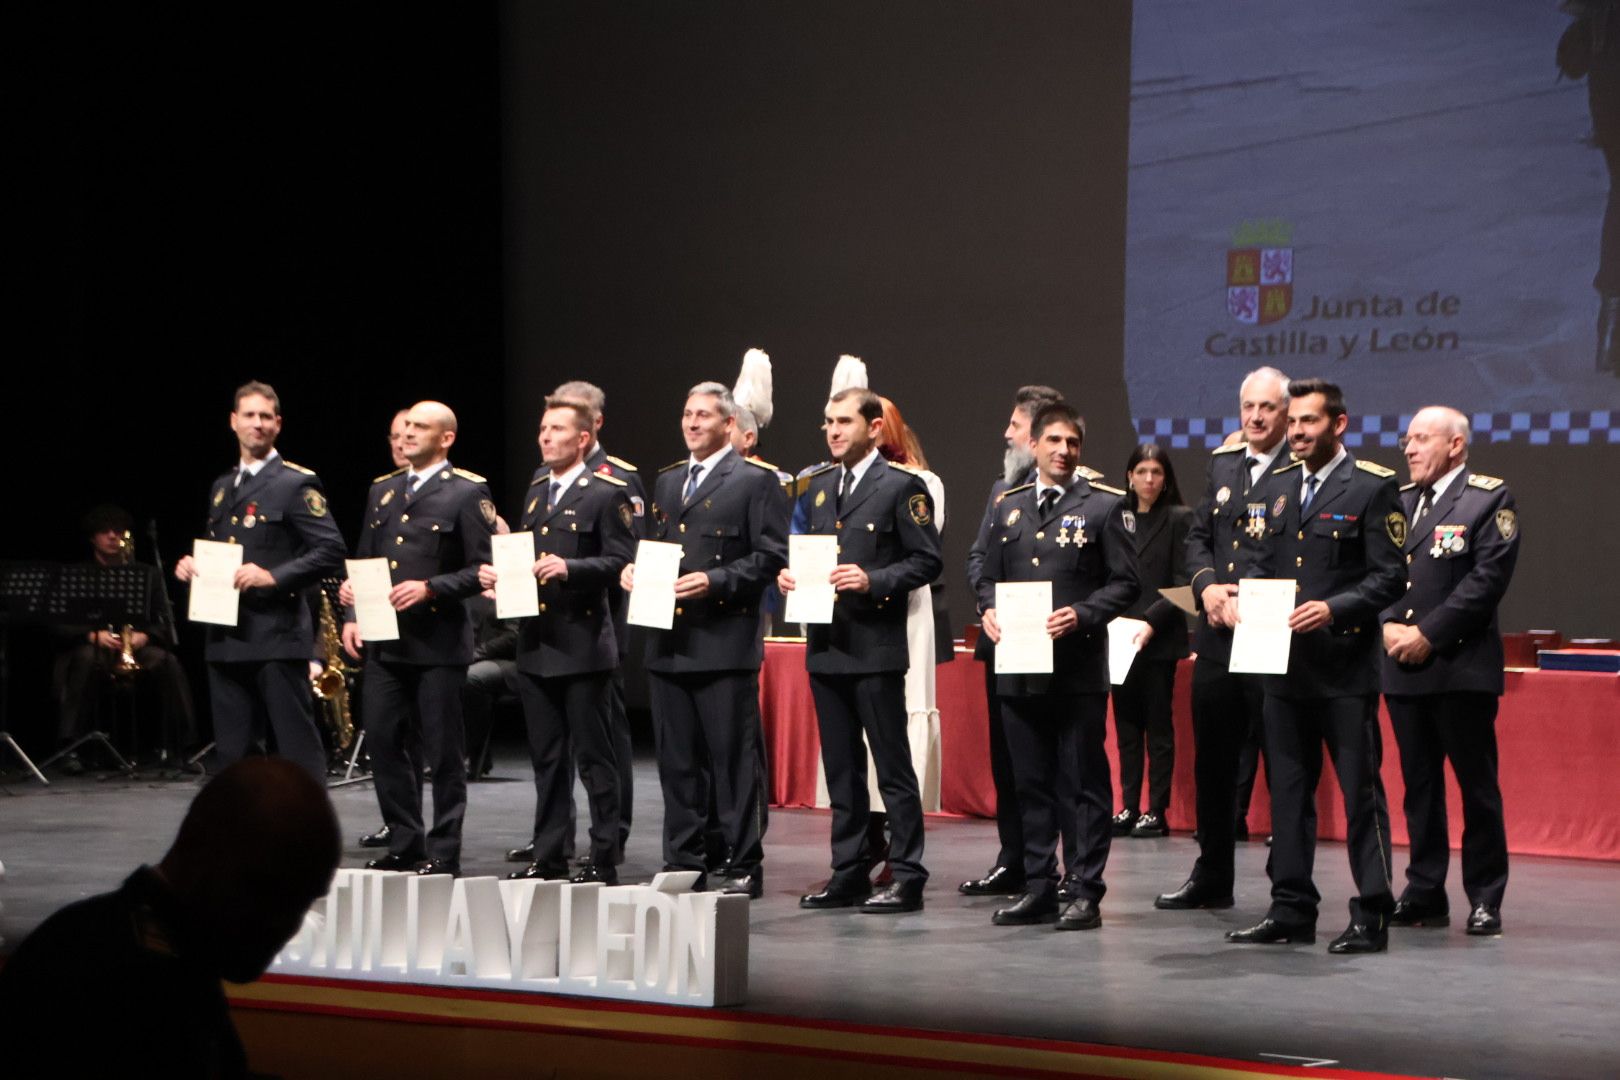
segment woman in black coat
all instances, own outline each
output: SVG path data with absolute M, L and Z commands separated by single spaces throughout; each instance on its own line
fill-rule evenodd
M 1114 835 L 1149 837 L 1168 835 L 1165 814 L 1169 803 L 1174 762 L 1172 695 L 1177 661 L 1189 654 L 1187 621 L 1182 611 L 1161 596 L 1158 589 L 1188 585 L 1184 551 L 1192 512 L 1184 503 L 1166 450 L 1154 442 L 1139 445 L 1128 460 L 1127 476 L 1131 492 L 1126 501 L 1135 518 L 1134 538 L 1139 560 L 1141 595 L 1125 615 L 1149 624 L 1142 634 L 1144 642 L 1124 683 L 1112 687 L 1123 809 L 1114 819 Z M 1148 763 L 1148 812 L 1140 814 L 1145 736 Z

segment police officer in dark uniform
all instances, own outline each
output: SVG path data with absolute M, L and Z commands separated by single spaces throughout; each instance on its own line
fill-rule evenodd
M 369 868 L 458 874 L 466 794 L 465 735 L 461 693 L 473 652 L 471 621 L 463 601 L 478 591 L 478 566 L 488 562 L 496 511 L 484 478 L 451 466 L 447 454 L 456 437 L 457 420 L 448 406 L 427 400 L 411 407 L 402 446 L 410 467 L 379 477 L 370 490 L 356 556 L 388 558 L 394 585 L 388 600 L 398 613 L 399 639 L 367 643 L 363 679 L 362 715 L 372 758 L 374 783 L 389 836 L 389 854 L 367 862 Z M 432 769 L 434 819 L 430 830 L 424 826 L 420 777 L 406 749 L 412 722 L 419 724 L 422 764 Z M 352 656 L 360 656 L 361 637 L 351 609 L 343 629 L 343 645 Z M 352 583 L 345 581 L 339 595 L 344 605 L 353 605 Z
M 532 863 L 510 877 L 560 879 L 567 876 L 567 847 L 573 827 L 571 749 L 587 794 L 591 856 L 572 880 L 616 884 L 623 848 L 620 770 L 613 730 L 610 679 L 619 659 L 608 599 L 624 567 L 634 555 L 633 514 L 622 480 L 588 470 L 584 455 L 589 444 L 590 414 L 582 404 L 551 398 L 541 419 L 538 440 L 544 467 L 528 490 L 519 529 L 533 533 L 536 558 L 531 571 L 539 584 L 539 614 L 519 622 L 517 668 L 535 778 L 536 800 Z M 493 566 L 480 568 L 480 584 L 492 589 L 497 581 Z
M 941 570 L 939 539 L 926 486 L 913 471 L 887 462 L 876 448 L 883 412 L 878 396 L 863 388 L 848 388 L 833 395 L 824 411 L 827 445 L 836 463 L 814 474 L 799 501 L 810 535 L 837 536 L 841 559 L 830 579 L 838 592 L 832 622 L 809 627 L 807 662 L 832 812 L 832 878 L 822 890 L 801 897 L 801 907 L 813 909 L 856 906 L 865 912 L 888 913 L 921 910 L 927 874 L 922 862 L 924 842 L 920 794 L 907 740 L 904 677 L 910 663 L 905 624 L 909 591 L 932 582 Z M 892 884 L 872 896 L 869 876 L 874 854 L 868 845 L 867 763 L 863 729 L 890 821 Z M 784 568 L 777 577 L 783 593 L 796 587 L 791 569 Z
M 1286 675 L 1265 677 L 1264 721 L 1275 836 L 1271 854 L 1272 904 L 1267 916 L 1255 927 L 1227 933 L 1230 942 L 1265 944 L 1313 942 L 1320 896 L 1312 880 L 1315 845 L 1315 790 L 1320 777 L 1322 742 L 1328 745 L 1344 798 L 1350 863 L 1358 895 L 1350 902 L 1351 924 L 1328 947 L 1335 954 L 1380 952 L 1387 948 L 1387 925 L 1393 905 L 1387 804 L 1380 776 L 1381 737 L 1377 719 L 1379 614 L 1404 591 L 1403 551 L 1407 528 L 1392 470 L 1353 458 L 1341 444 L 1348 421 L 1340 388 L 1324 380 L 1310 379 L 1289 384 L 1289 445 L 1297 462 L 1272 472 L 1267 542 L 1254 568 L 1259 577 L 1295 579 L 1298 604 L 1287 622 L 1293 634 Z
M 1383 612 L 1383 690 L 1400 752 L 1410 846 L 1407 884 L 1390 920 L 1395 926 L 1444 926 L 1450 921 L 1445 882 L 1450 854 L 1443 763 L 1449 759 L 1461 793 L 1463 813 L 1462 876 L 1471 909 L 1465 929 L 1473 936 L 1501 934 L 1500 909 L 1508 875 L 1508 858 L 1494 725 L 1505 676 L 1497 609 L 1511 580 L 1520 546 L 1514 497 L 1501 479 L 1472 472 L 1467 464 L 1470 430 L 1466 416 L 1448 407 L 1428 407 L 1414 414 L 1402 443 L 1413 482 L 1402 489 L 1402 507 L 1412 524 L 1405 544 L 1408 590 Z
M 1254 567 L 1266 541 L 1271 500 L 1266 483 L 1274 469 L 1286 463 L 1287 379 L 1279 370 L 1264 367 L 1248 374 L 1239 390 L 1242 441 L 1213 450 L 1205 492 L 1187 534 L 1186 560 L 1193 596 L 1200 615 L 1195 629 L 1192 698 L 1199 856 L 1188 879 L 1179 889 L 1156 897 L 1155 906 L 1162 909 L 1229 908 L 1233 903 L 1236 796 L 1241 753 L 1250 733 L 1261 730 L 1263 697 L 1261 676 L 1228 671 L 1238 581 L 1255 576 Z
M 305 591 L 341 566 L 345 551 L 342 535 L 331 517 L 320 480 L 312 471 L 281 458 L 274 445 L 283 424 L 275 389 L 260 381 L 238 387 L 230 423 L 240 448 L 239 465 L 213 482 L 207 526 L 208 539 L 243 545 L 243 562 L 234 579 L 241 593 L 237 626 L 208 626 L 206 656 L 217 756 L 223 766 L 243 758 L 269 723 L 278 754 L 296 762 L 324 783 L 327 758 L 315 717 L 307 669 L 314 647 L 313 623 Z M 176 578 L 189 582 L 196 572 L 189 554 L 177 563 Z
M 760 598 L 786 563 L 788 507 L 774 469 L 738 454 L 730 443 L 737 409 L 729 389 L 719 382 L 704 382 L 688 391 L 681 427 L 690 456 L 659 471 L 648 525 L 651 538 L 683 545 L 672 629 L 648 631 L 646 658 L 664 804 L 664 859 L 668 869 L 705 871 L 708 857 L 705 837 L 711 802 L 722 834 L 727 861 L 706 882 L 713 889 L 756 897 L 761 896 L 765 792 L 758 763 L 762 736 L 757 675 L 763 658 Z M 634 566 L 624 574 L 625 589 L 634 589 Z
M 975 645 L 974 659 L 984 664 L 991 774 L 996 798 L 996 818 L 999 849 L 995 863 L 982 877 L 960 883 L 957 890 L 964 895 L 998 895 L 1019 893 L 1026 885 L 1023 875 L 1024 843 L 1021 814 L 997 693 L 997 677 L 994 670 L 994 644 L 988 635 L 981 633 Z M 968 587 L 975 592 L 988 549 L 990 531 L 995 524 L 998 504 L 1008 489 L 1035 481 L 1031 424 L 1036 413 L 1047 404 L 1062 400 L 1062 395 L 1050 386 L 1032 385 L 1019 388 L 1004 436 L 1006 444 L 1002 477 L 993 483 L 967 562 Z
M 1134 514 L 1125 507 L 1123 491 L 1076 476 L 1082 438 L 1080 417 L 1070 405 L 1059 401 L 1042 407 L 1031 424 L 1037 467 L 1037 480 L 1008 490 L 997 508 L 976 590 L 986 634 L 999 644 L 1002 630 L 996 613 L 996 584 L 1003 582 L 1051 581 L 1055 608 L 1046 622 L 1054 641 L 1051 675 L 1000 675 L 997 687 L 1023 821 L 1024 850 L 1020 867 L 1026 886 L 1016 903 L 993 914 L 996 925 L 1030 925 L 1058 916 L 1059 892 L 1056 852 L 1066 813 L 1075 819 L 1076 841 L 1068 869 L 1068 903 L 1058 921 L 1059 929 L 1093 929 L 1101 924 L 1098 905 L 1105 890 L 1102 876 L 1111 844 L 1113 793 L 1105 747 L 1109 684 L 1107 624 L 1131 605 L 1139 593 Z

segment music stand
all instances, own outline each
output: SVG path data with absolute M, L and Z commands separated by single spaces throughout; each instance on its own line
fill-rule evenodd
M 118 626 L 149 622 L 149 567 L 141 565 L 101 566 L 92 564 L 0 563 L 0 741 L 4 742 L 42 784 L 50 785 L 42 770 L 86 742 L 99 741 L 123 772 L 132 770 L 103 731 L 91 731 L 36 766 L 9 733 L 9 663 L 7 649 L 12 624 Z

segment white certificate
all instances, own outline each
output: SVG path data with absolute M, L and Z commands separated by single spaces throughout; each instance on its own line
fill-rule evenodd
M 1053 640 L 1045 627 L 1053 609 L 1051 581 L 1013 583 L 997 583 L 995 589 L 995 606 L 1001 637 L 995 648 L 995 669 L 997 674 L 1051 674 L 1053 670 Z
M 1108 656 L 1111 683 L 1116 685 L 1124 683 L 1135 658 L 1140 650 L 1133 640 L 1136 634 L 1148 625 L 1145 621 L 1121 616 L 1111 620 L 1108 626 Z
M 354 595 L 353 608 L 362 641 L 391 641 L 399 639 L 397 613 L 388 598 L 393 586 L 387 558 L 346 559 L 346 570 Z
M 676 600 L 674 587 L 679 575 L 683 549 L 679 544 L 655 541 L 640 540 L 637 549 L 633 586 L 628 603 L 627 618 L 628 624 L 668 630 L 672 627 Z
M 492 535 L 492 563 L 497 576 L 495 590 L 496 618 L 505 619 L 537 616 L 539 612 L 538 585 L 533 573 L 535 558 L 534 534 L 530 532 Z
M 192 556 L 196 574 L 190 582 L 188 617 L 192 622 L 229 626 L 237 626 L 240 594 L 234 583 L 234 575 L 243 563 L 243 548 L 235 544 L 199 539 L 194 541 Z
M 838 537 L 819 535 L 789 535 L 789 569 L 795 580 L 795 589 L 785 594 L 784 621 L 791 623 L 827 624 L 832 622 L 836 591 L 829 579 L 838 564 Z
M 1234 633 L 1228 670 L 1235 673 L 1286 675 L 1293 633 L 1288 626 L 1288 618 L 1296 606 L 1296 582 L 1292 579 L 1244 579 L 1239 582 L 1238 600 L 1239 620 Z

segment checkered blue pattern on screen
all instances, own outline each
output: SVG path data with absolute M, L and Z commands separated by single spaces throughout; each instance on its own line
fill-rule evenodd
M 1472 413 L 1470 417 L 1474 443 L 1528 442 L 1533 445 L 1579 445 L 1620 444 L 1620 410 L 1594 410 L 1584 411 Z M 1140 440 L 1161 443 L 1173 449 L 1218 447 L 1240 425 L 1236 417 L 1193 417 L 1189 418 L 1136 418 L 1135 423 Z M 1411 419 L 1411 413 L 1353 416 L 1344 441 L 1349 448 L 1374 447 L 1395 448 Z

